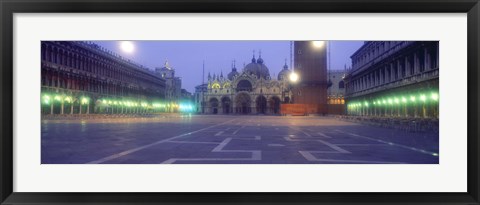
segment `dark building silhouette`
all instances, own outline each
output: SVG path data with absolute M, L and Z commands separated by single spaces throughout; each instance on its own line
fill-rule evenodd
M 293 103 L 299 106 L 303 105 L 307 114 L 327 114 L 327 87 L 328 83 L 327 78 L 327 46 L 326 42 L 320 41 L 294 41 L 294 70 L 299 76 L 298 82 L 295 83 L 292 90 L 293 99 Z

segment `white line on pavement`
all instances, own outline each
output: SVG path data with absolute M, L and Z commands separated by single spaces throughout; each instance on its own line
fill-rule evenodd
M 317 134 L 323 137 L 328 138 L 333 138 L 321 132 L 317 132 Z
M 360 135 L 344 131 L 340 130 L 335 130 L 335 131 L 353 136 L 370 140 L 383 143 L 390 145 L 399 147 L 410 150 L 418 152 L 425 154 L 433 155 L 434 156 L 438 156 L 438 153 L 428 151 L 421 149 L 420 149 L 413 147 L 403 145 L 391 142 L 373 138 Z
M 224 131 L 219 131 L 219 132 L 214 135 L 217 136 L 221 136 L 219 135 L 223 134 Z
M 383 144 L 384 143 L 380 144 L 335 144 L 338 146 L 388 146 L 388 144 Z
M 329 147 L 339 152 L 340 153 L 350 154 L 352 152 L 346 151 L 348 150 L 343 149 L 338 146 L 322 140 L 315 140 L 317 141 L 328 146 Z
M 233 132 L 233 135 L 236 135 L 238 131 L 245 127 L 245 125 L 241 127 Z
M 317 151 L 298 151 L 303 157 L 309 161 L 324 162 L 330 162 L 349 163 L 361 163 L 374 164 L 372 163 L 378 164 L 376 163 L 383 164 L 405 164 L 402 162 L 396 162 L 378 161 L 373 161 L 355 160 L 345 160 L 327 159 L 320 159 L 315 157 L 312 153 L 323 153 L 325 152 Z
M 220 144 L 217 142 L 207 142 L 191 141 L 167 141 L 164 143 L 176 143 L 187 144 L 191 143 L 192 144 Z
M 236 119 L 232 119 L 223 123 L 214 125 L 204 128 L 194 131 L 186 133 L 169 138 L 161 140 L 142 146 L 132 149 L 128 150 L 115 154 L 96 160 L 86 163 L 87 164 L 97 164 L 106 162 L 123 156 L 142 150 L 153 146 L 159 144 L 175 139 L 189 135 L 202 131 L 215 127 L 229 123 L 235 120 Z
M 290 127 L 290 129 L 296 130 L 301 132 L 309 137 L 312 137 L 310 134 L 298 128 Z
M 170 164 L 174 163 L 178 161 L 245 161 L 262 160 L 261 154 L 261 150 L 223 150 L 223 149 L 227 144 L 231 142 L 233 138 L 226 138 L 226 139 L 213 149 L 212 152 L 228 152 L 232 153 L 239 152 L 249 152 L 253 155 L 252 156 L 251 158 L 171 158 L 161 163 L 163 164 Z
M 232 139 L 233 138 L 227 138 L 223 141 L 217 146 L 211 151 L 213 152 L 218 152 L 222 150 Z

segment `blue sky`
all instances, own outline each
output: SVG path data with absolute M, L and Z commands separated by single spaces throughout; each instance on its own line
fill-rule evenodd
M 260 49 L 265 65 L 269 68 L 271 77 L 275 77 L 283 67 L 286 58 L 290 67 L 290 41 L 132 41 L 134 48 L 134 52 L 128 53 L 121 49 L 120 41 L 93 41 L 97 44 L 122 56 L 132 60 L 151 69 L 162 66 L 167 59 L 170 66 L 174 68 L 177 76 L 182 78 L 182 87 L 193 93 L 195 86 L 201 84 L 202 80 L 202 63 L 205 62 L 205 78 L 209 72 L 219 74 L 223 71 L 225 77 L 231 70 L 232 60 L 236 60 L 236 68 L 240 71 L 244 63 L 248 64 L 251 60 L 254 49 L 256 57 L 258 57 Z M 329 41 L 330 50 L 331 70 L 343 70 L 345 63 L 348 68 L 351 64 L 350 56 L 363 44 L 363 41 Z

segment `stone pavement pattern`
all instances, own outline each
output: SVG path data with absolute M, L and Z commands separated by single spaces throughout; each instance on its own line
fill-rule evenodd
M 414 133 L 347 122 L 330 117 L 310 117 L 260 116 L 185 115 L 176 117 L 102 120 L 42 120 L 42 164 L 82 164 L 87 163 L 96 164 L 100 163 L 113 164 L 307 164 L 384 164 L 396 163 L 437 164 L 439 160 L 438 146 L 439 142 L 438 133 Z

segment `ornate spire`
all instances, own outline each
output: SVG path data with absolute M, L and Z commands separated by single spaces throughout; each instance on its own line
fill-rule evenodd
M 287 58 L 285 58 L 285 63 L 283 67 L 285 71 L 286 70 L 288 69 L 287 61 Z
M 223 78 L 223 70 L 221 70 L 221 72 L 220 77 Z
M 255 56 L 255 50 L 253 50 L 252 64 L 253 63 L 257 62 L 256 61 Z
M 236 71 L 237 70 L 236 67 L 236 61 L 234 58 L 233 63 L 232 71 Z
M 259 50 L 259 56 L 257 60 L 257 63 L 262 64 L 263 63 L 263 59 L 261 57 L 261 50 Z
M 170 68 L 168 61 L 168 59 L 165 59 L 164 67 L 166 68 Z

